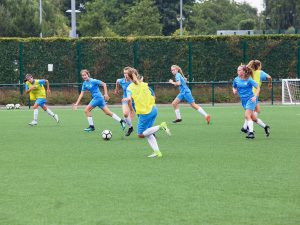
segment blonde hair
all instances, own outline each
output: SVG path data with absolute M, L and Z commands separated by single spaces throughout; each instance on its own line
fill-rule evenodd
M 88 70 L 86 69 L 84 69 L 80 71 L 81 76 L 84 74 L 82 73 L 86 73 L 90 78 L 90 74 Z
M 181 68 L 177 65 L 172 65 L 171 68 L 176 68 L 174 69 L 178 70 L 179 73 L 183 76 L 186 81 L 187 81 L 187 76 L 186 78 Z
M 262 65 L 261 61 L 257 60 L 251 60 L 247 65 L 248 67 L 255 71 L 259 69 L 259 67 L 260 69 Z
M 124 71 L 127 71 L 129 77 L 135 84 L 139 84 L 137 83 L 141 82 L 141 77 L 136 69 L 131 67 L 126 67 L 125 66 Z

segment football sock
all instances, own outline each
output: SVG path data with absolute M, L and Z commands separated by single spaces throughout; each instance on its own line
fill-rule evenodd
M 53 118 L 54 114 L 48 107 L 46 111 L 50 116 L 52 116 Z
M 37 121 L 38 117 L 38 109 L 34 109 L 34 120 Z
M 205 118 L 207 115 L 207 114 L 200 106 L 199 109 L 197 111 L 203 115 Z
M 154 126 L 147 129 L 143 132 L 143 135 L 146 137 L 151 135 L 156 132 L 160 129 L 160 126 L 156 125 L 158 126 Z
M 124 118 L 124 119 L 127 124 L 129 128 L 132 127 L 132 122 L 130 118 L 128 117 L 126 118 Z
M 150 135 L 146 137 L 149 144 L 154 151 L 159 151 L 159 149 L 156 139 L 153 135 L 152 133 L 151 135 Z
M 246 131 L 248 126 L 248 121 L 245 119 L 243 126 L 243 127 Z
M 180 109 L 175 109 L 176 118 L 179 119 L 181 119 Z
M 249 132 L 252 132 L 253 134 L 253 121 L 251 120 L 249 120 L 248 123 Z
M 121 121 L 121 118 L 114 113 L 113 112 L 112 118 L 119 122 Z
M 257 122 L 256 123 L 263 128 L 267 127 L 266 126 L 265 124 L 261 119 L 257 118 Z
M 92 117 L 87 117 L 89 125 L 92 126 L 94 126 L 93 119 Z
M 258 113 L 256 111 L 252 112 L 254 113 L 255 117 L 258 117 Z

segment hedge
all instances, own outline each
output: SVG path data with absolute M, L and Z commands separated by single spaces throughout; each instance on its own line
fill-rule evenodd
M 300 35 L 254 35 L 252 36 L 213 36 L 173 37 L 146 37 L 124 38 L 81 38 L 77 39 L 61 38 L 0 38 L 0 83 L 20 83 L 26 73 L 31 73 L 38 78 L 46 78 L 55 83 L 65 83 L 82 82 L 78 72 L 82 69 L 89 69 L 93 77 L 108 82 L 113 82 L 122 75 L 122 69 L 126 66 L 135 66 L 148 82 L 166 81 L 171 78 L 170 68 L 171 64 L 178 64 L 189 77 L 190 81 L 226 81 L 232 79 L 236 74 L 236 68 L 242 62 L 246 63 L 251 59 L 258 59 L 262 61 L 264 70 L 268 72 L 275 79 L 299 77 L 300 53 L 299 47 Z M 54 64 L 54 72 L 48 72 L 47 64 Z

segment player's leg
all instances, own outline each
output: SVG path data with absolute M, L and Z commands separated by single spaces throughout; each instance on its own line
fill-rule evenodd
M 129 104 L 128 102 L 122 102 L 122 109 L 124 117 L 124 120 L 127 124 L 129 128 L 128 129 L 127 134 L 126 132 L 125 136 L 131 136 L 129 135 L 133 132 L 132 121 L 130 117 L 130 111 L 128 103 Z
M 172 120 L 173 123 L 177 123 L 182 121 L 181 115 L 180 113 L 179 104 L 182 99 L 182 95 L 180 94 L 173 100 L 172 105 L 173 107 L 175 112 L 176 118 L 173 122 Z
M 162 157 L 162 154 L 159 149 L 156 138 L 153 134 L 159 130 L 160 128 L 160 126 L 153 126 L 154 123 L 157 116 L 157 108 L 155 107 L 154 106 L 152 110 L 149 114 L 145 115 L 140 115 L 138 119 L 138 136 L 141 138 L 146 138 L 149 144 L 153 151 L 153 153 L 147 157 L 153 158 L 156 157 Z
M 123 130 L 124 130 L 126 126 L 126 122 L 117 115 L 115 113 L 111 112 L 109 108 L 108 109 L 107 105 L 103 105 L 105 106 L 99 106 L 103 111 L 105 114 L 111 117 L 115 120 L 120 123 Z
M 194 101 L 190 103 L 191 107 L 196 110 L 202 115 L 204 116 L 207 123 L 208 125 L 210 122 L 211 116 L 204 111 L 203 108 L 198 105 L 197 105 Z
M 53 113 L 46 105 L 45 102 L 46 104 L 46 98 L 45 101 L 40 104 L 41 108 L 46 112 L 52 117 L 53 117 L 54 120 L 58 123 L 59 123 L 59 119 L 58 115 Z
M 38 119 L 38 109 L 39 105 L 37 100 L 33 106 L 33 120 L 28 124 L 32 126 L 37 125 L 38 121 L 37 123 Z
M 85 107 L 84 111 L 86 116 L 86 117 L 88 121 L 89 127 L 85 128 L 84 131 L 89 132 L 94 131 L 95 129 L 95 128 L 91 112 L 94 109 L 95 105 L 94 107 L 94 102 L 92 102 L 93 100 Z
M 253 139 L 254 138 L 253 127 L 253 122 L 252 118 L 253 114 L 253 111 L 249 109 L 246 109 L 245 112 L 245 118 L 247 121 L 247 123 L 249 131 L 248 135 L 245 137 L 248 138 Z
M 258 114 L 260 111 L 260 107 L 258 103 L 257 105 L 254 112 L 254 116 L 256 117 L 256 122 L 254 119 L 253 121 L 257 123 L 259 126 L 263 128 L 267 137 L 270 135 L 270 126 L 269 126 L 266 124 L 259 118 L 258 117 L 259 114 Z

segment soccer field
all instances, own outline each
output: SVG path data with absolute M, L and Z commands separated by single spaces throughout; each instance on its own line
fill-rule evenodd
M 172 133 L 170 138 L 160 130 L 156 135 L 163 157 L 156 159 L 147 158 L 151 151 L 146 139 L 138 139 L 135 132 L 129 137 L 123 137 L 120 125 L 99 110 L 93 110 L 96 131 L 92 133 L 84 133 L 83 129 L 88 126 L 83 110 L 60 109 L 52 108 L 60 117 L 62 123 L 58 124 L 44 112 L 40 110 L 38 127 L 31 127 L 27 125 L 32 119 L 33 111 L 28 109 L 16 110 L 0 110 L 1 137 L 0 178 L 0 225 L 195 225 L 293 225 L 300 224 L 300 108 L 293 106 L 289 107 L 279 106 L 262 106 L 261 119 L 271 126 L 271 136 L 266 138 L 263 129 L 255 125 L 255 140 L 248 140 L 240 130 L 243 123 L 243 111 L 241 106 L 203 107 L 212 117 L 211 125 L 207 125 L 203 117 L 189 107 L 181 107 L 183 122 L 179 124 L 170 124 L 175 117 L 172 107 L 161 106 L 156 123 L 167 121 Z M 99 135 L 104 128 L 112 131 L 114 137 L 109 141 L 103 141 Z M 111 108 L 116 114 L 121 115 L 121 108 Z

